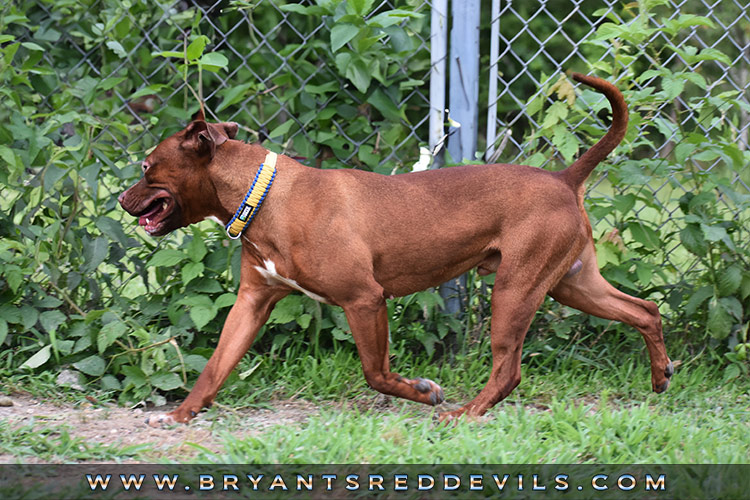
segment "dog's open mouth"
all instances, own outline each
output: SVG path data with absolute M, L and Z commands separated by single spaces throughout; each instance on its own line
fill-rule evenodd
M 159 235 L 164 228 L 166 219 L 171 215 L 174 210 L 174 202 L 171 196 L 165 192 L 159 192 L 148 205 L 146 209 L 139 215 L 139 225 L 143 227 L 145 231 L 152 235 Z

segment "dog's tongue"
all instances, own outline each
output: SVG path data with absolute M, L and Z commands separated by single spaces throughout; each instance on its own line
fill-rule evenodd
M 163 208 L 162 204 L 157 204 L 153 209 L 139 217 L 139 225 L 144 227 L 148 225 L 157 214 L 161 212 Z

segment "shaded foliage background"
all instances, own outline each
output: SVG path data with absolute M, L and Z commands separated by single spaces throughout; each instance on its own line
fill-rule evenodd
M 239 251 L 215 224 L 205 222 L 158 240 L 144 234 L 117 205 L 116 196 L 139 176 L 144 153 L 185 124 L 203 98 L 212 116 L 243 125 L 239 137 L 300 158 L 303 163 L 321 168 L 348 166 L 387 174 L 410 170 L 426 137 L 429 66 L 429 6 L 421 1 L 218 2 L 64 1 L 9 2 L 0 7 L 0 157 L 7 168 L 0 170 L 0 362 L 0 370 L 72 367 L 87 381 L 119 394 L 123 401 L 161 400 L 163 393 L 190 386 L 214 346 L 238 284 Z M 697 352 L 705 349 L 726 366 L 727 379 L 747 374 L 750 198 L 746 189 L 749 154 L 737 137 L 748 104 L 711 76 L 659 63 L 667 51 L 679 50 L 700 62 L 728 58 L 719 48 L 699 53 L 679 44 L 682 30 L 700 29 L 710 33 L 718 28 L 705 18 L 685 15 L 664 29 L 680 48 L 642 43 L 651 28 L 642 22 L 661 1 L 636 13 L 624 6 L 621 18 L 603 19 L 584 51 L 602 76 L 642 84 L 625 90 L 633 112 L 629 135 L 606 171 L 610 194 L 589 198 L 588 208 L 597 226 L 599 257 L 605 276 L 625 291 L 660 302 L 670 336 Z M 445 359 L 479 341 L 488 324 L 490 282 L 470 275 L 466 314 L 459 319 L 440 314 L 441 297 L 430 290 L 388 303 L 396 356 L 418 351 Z M 606 107 L 591 91 L 571 100 L 572 90 L 562 79 L 558 85 L 528 89 L 527 113 L 540 127 L 521 130 L 530 145 L 522 162 L 556 168 L 603 134 L 607 120 L 586 121 L 590 107 L 598 112 Z M 353 347 L 342 311 L 296 295 L 285 299 L 274 311 L 252 352 L 282 360 Z M 551 352 L 563 352 L 575 341 L 588 338 L 595 344 L 607 330 L 607 343 L 642 350 L 637 334 L 625 327 L 582 315 L 549 302 L 538 315 L 531 332 Z M 644 187 L 669 175 L 691 190 L 657 200 Z M 685 99 L 700 122 L 716 124 L 708 134 L 680 119 L 685 110 L 671 105 L 677 95 Z M 676 144 L 658 160 L 645 159 L 641 151 L 669 140 Z M 598 61 L 601 45 L 618 40 L 614 62 Z M 650 121 L 650 134 L 644 136 L 636 129 Z M 538 72 L 553 72 L 541 62 Z M 569 123 L 580 123 L 573 136 Z

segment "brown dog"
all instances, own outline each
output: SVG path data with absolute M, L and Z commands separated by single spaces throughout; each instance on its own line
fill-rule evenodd
M 242 237 L 241 279 L 237 300 L 227 318 L 216 349 L 186 400 L 174 411 L 148 420 L 151 425 L 189 421 L 203 408 L 211 404 L 224 381 L 244 355 L 277 301 L 295 290 L 344 309 L 356 344 L 367 383 L 380 392 L 432 405 L 442 402 L 444 393 L 436 383 L 422 378 L 408 379 L 390 371 L 386 299 L 433 287 L 475 267 L 482 274 L 497 273 L 492 293 L 491 345 L 493 361 L 490 379 L 476 398 L 458 410 L 440 414 L 441 421 L 465 414 L 480 415 L 509 394 L 521 381 L 521 346 L 533 316 L 547 293 L 559 302 L 599 317 L 628 323 L 642 333 L 650 355 L 653 391 L 665 391 L 673 370 L 664 345 L 659 311 L 656 304 L 620 293 L 599 275 L 591 228 L 583 206 L 584 180 L 625 136 L 628 114 L 622 94 L 612 85 L 598 78 L 574 74 L 573 78 L 604 93 L 614 110 L 611 128 L 601 140 L 564 171 L 555 172 L 519 165 L 464 166 L 390 176 L 349 169 L 323 170 L 306 167 L 285 156 L 278 156 L 276 171 L 261 207 L 245 210 L 258 213 Z M 274 162 L 263 147 L 234 140 L 238 126 L 232 123 L 210 124 L 201 116 L 184 129 L 160 143 L 143 163 L 143 178 L 119 197 L 120 203 L 151 235 L 162 235 L 209 217 L 226 224 L 233 219 L 262 163 Z

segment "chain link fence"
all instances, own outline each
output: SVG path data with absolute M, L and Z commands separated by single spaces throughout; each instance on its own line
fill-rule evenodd
M 91 152 L 98 165 L 84 167 L 93 176 L 106 167 L 118 173 L 123 182 L 98 185 L 111 199 L 134 174 L 144 152 L 181 127 L 198 108 L 198 93 L 205 101 L 210 119 L 240 122 L 242 138 L 294 156 L 310 166 L 363 168 L 387 174 L 411 170 L 420 157 L 420 146 L 428 145 L 431 15 L 431 2 L 420 0 L 366 0 L 347 3 L 273 0 L 113 1 L 36 0 L 24 19 L 12 20 L 12 32 L 30 54 L 22 63 L 31 67 L 43 58 L 54 74 L 39 74 L 30 81 L 43 98 L 36 105 L 38 115 L 67 106 L 80 106 L 99 125 Z M 481 126 L 487 130 L 478 147 L 501 162 L 525 162 L 531 150 L 558 146 L 552 139 L 529 135 L 544 126 L 542 115 L 529 112 L 529 104 L 537 97 L 553 102 L 548 89 L 570 68 L 585 72 L 611 65 L 621 47 L 595 35 L 604 22 L 622 22 L 623 12 L 640 7 L 611 0 L 497 0 L 483 2 L 480 94 Z M 643 52 L 651 66 L 700 74 L 707 83 L 706 96 L 715 85 L 739 93 L 740 111 L 733 110 L 730 119 L 736 143 L 747 152 L 750 127 L 750 15 L 748 6 L 739 1 L 671 0 L 653 3 L 655 12 L 643 29 L 665 28 L 685 15 L 703 15 L 715 25 L 711 30 L 697 23 L 671 37 L 657 29 L 632 45 L 663 47 L 660 51 Z M 674 154 L 688 130 L 713 138 L 718 122 L 691 111 L 691 100 L 679 91 L 671 103 L 652 110 L 638 127 L 645 136 L 657 128 L 664 137 L 657 147 L 635 146 L 636 158 L 660 160 Z M 693 188 L 671 173 L 637 186 L 608 180 L 608 171 L 601 169 L 589 196 L 609 198 L 632 190 L 652 196 L 667 215 L 658 219 L 662 227 L 669 227 L 677 191 L 688 192 Z M 206 64 L 201 71 L 169 52 L 183 53 L 197 34 L 208 36 L 207 52 L 224 56 L 219 66 Z M 332 49 L 337 24 L 354 4 L 367 10 L 358 32 Z M 749 195 L 747 169 L 731 173 L 733 187 L 742 194 Z M 748 234 L 748 214 L 731 200 L 721 199 Z M 717 157 L 689 166 L 710 172 L 724 169 L 725 158 Z M 670 263 L 681 274 L 698 265 L 698 259 L 681 257 Z M 636 92 L 653 85 L 653 79 L 616 82 Z M 722 51 L 729 60 L 703 60 L 695 54 L 708 49 Z M 566 123 L 572 132 L 592 120 L 606 126 L 593 112 L 585 119 Z M 71 126 L 62 128 L 61 144 L 81 140 Z M 78 103 L 60 102 L 58 87 L 70 88 Z M 683 244 L 672 232 L 667 259 Z M 616 223 L 594 211 L 593 218 L 613 227 Z M 648 220 L 648 209 L 636 204 L 634 210 Z M 489 96 L 490 79 L 496 79 L 498 93 Z M 13 16 L 13 2 L 3 10 L 6 17 Z M 548 154 L 541 165 L 555 161 L 555 154 Z M 610 71 L 625 75 L 624 67 Z
M 493 0 L 492 5 L 490 79 L 496 79 L 497 93 L 488 97 L 487 134 L 487 156 L 513 162 L 527 162 L 531 151 L 542 149 L 539 140 L 552 150 L 561 148 L 551 137 L 530 136 L 523 131 L 544 129 L 545 114 L 528 112 L 529 104 L 540 98 L 549 105 L 556 100 L 550 91 L 562 73 L 572 68 L 586 73 L 592 68 L 620 76 L 617 84 L 637 99 L 652 87 L 670 94 L 670 98 L 654 107 L 646 106 L 637 122 L 637 136 L 631 135 L 633 159 L 643 162 L 636 167 L 654 175 L 646 177 L 613 177 L 605 165 L 597 169 L 589 182 L 588 198 L 609 203 L 628 192 L 650 199 L 650 203 L 634 203 L 632 220 L 670 236 L 661 240 L 664 267 L 672 273 L 660 284 L 665 294 L 657 296 L 664 301 L 671 280 L 690 280 L 690 272 L 705 268 L 705 257 L 686 252 L 678 220 L 681 196 L 696 189 L 695 177 L 682 175 L 686 171 L 729 177 L 733 192 L 746 197 L 750 192 L 746 155 L 733 161 L 719 155 L 682 155 L 680 150 L 707 138 L 718 143 L 729 140 L 743 153 L 748 151 L 750 122 L 750 8 L 745 1 L 714 2 L 703 0 L 641 2 L 627 6 L 617 1 L 592 2 L 573 0 L 520 2 Z M 736 198 L 720 195 L 716 201 L 738 223 L 742 244 L 747 250 L 750 219 L 746 203 L 736 203 Z M 596 238 L 607 238 L 621 243 L 618 232 L 625 226 L 616 216 L 591 210 Z M 639 28 L 621 34 L 622 42 L 599 36 L 607 22 Z M 690 74 L 681 84 L 664 77 L 665 73 L 637 74 L 629 65 L 650 69 L 667 68 L 672 75 Z M 711 98 L 720 92 L 736 93 L 738 104 L 732 111 L 721 107 L 727 104 Z M 598 120 L 594 105 L 583 121 L 566 121 L 571 132 Z M 550 153 L 537 163 L 551 166 L 560 158 Z M 704 87 L 687 89 L 686 81 L 704 82 Z M 711 102 L 697 111 L 694 106 L 701 98 Z M 665 163 L 680 164 L 679 170 L 662 168 Z M 716 59 L 700 55 L 724 54 Z M 662 136 L 654 141 L 637 139 Z M 641 8 L 640 20 L 632 20 Z M 628 286 L 624 278 L 619 285 Z

